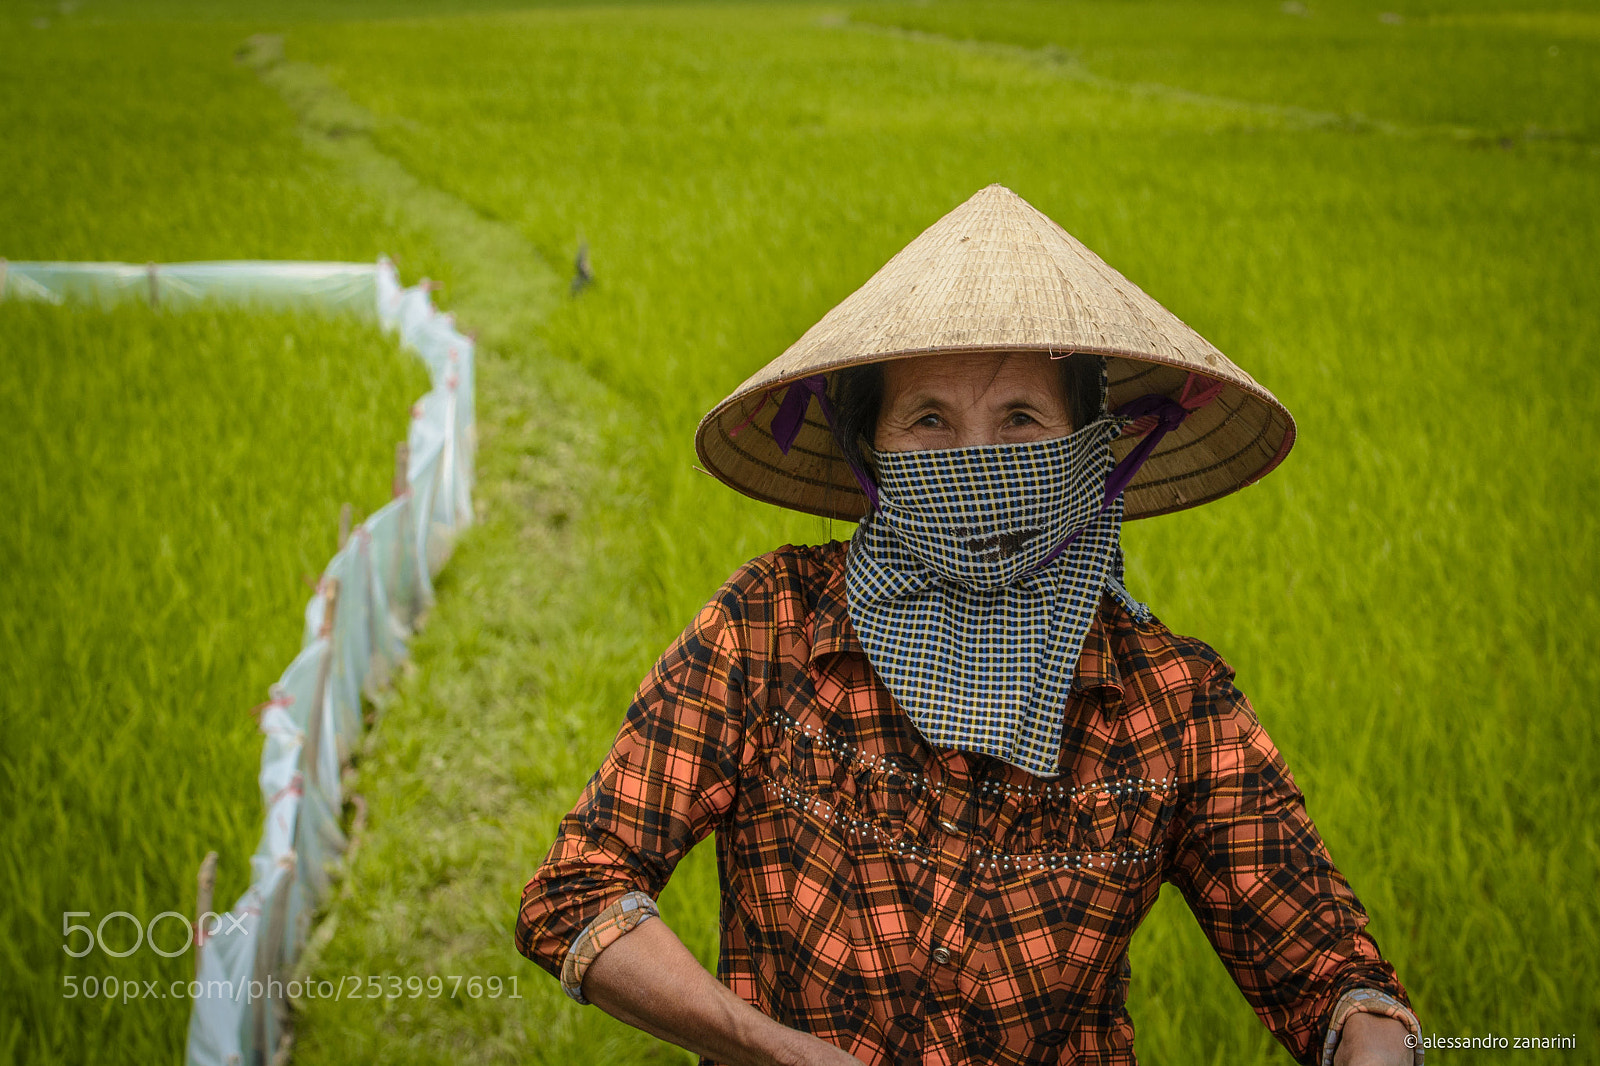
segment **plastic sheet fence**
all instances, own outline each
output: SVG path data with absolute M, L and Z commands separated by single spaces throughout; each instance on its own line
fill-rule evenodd
M 0 298 L 28 299 L 60 304 L 70 300 L 108 307 L 133 299 L 173 308 L 191 307 L 207 301 L 266 306 L 314 306 L 329 310 L 371 314 L 374 304 L 374 289 L 382 267 L 369 264 L 332 262 L 246 261 L 130 264 L 109 262 L 10 262 L 0 258 Z
M 303 647 L 270 690 L 270 699 L 259 709 L 264 742 L 258 779 L 267 817 L 251 865 L 251 885 L 226 914 L 200 916 L 196 926 L 197 970 L 185 1061 L 196 1066 L 266 1066 L 285 1057 L 292 976 L 315 912 L 331 889 L 327 866 L 347 848 L 339 818 L 345 801 L 341 776 L 363 734 L 362 696 L 377 694 L 403 659 L 420 614 L 433 603 L 433 580 L 450 554 L 454 539 L 473 520 L 471 493 L 476 442 L 474 407 L 474 342 L 432 306 L 426 284 L 404 289 L 386 258 L 376 265 L 333 263 L 203 263 L 136 266 L 111 263 L 0 263 L 0 297 L 100 303 L 146 298 L 158 304 L 240 303 L 312 304 L 370 314 L 426 362 L 433 387 L 414 406 L 394 499 L 348 532 L 305 609 Z

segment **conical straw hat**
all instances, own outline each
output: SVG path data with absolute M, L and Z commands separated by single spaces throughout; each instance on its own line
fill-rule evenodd
M 863 516 L 867 503 L 817 404 L 813 402 L 787 455 L 772 437 L 769 425 L 788 384 L 851 365 L 948 352 L 1087 352 L 1108 356 L 1109 410 L 1151 392 L 1178 400 L 1192 372 L 1203 386 L 1220 382 L 1221 391 L 1164 437 L 1124 494 L 1125 517 L 1136 518 L 1175 511 L 1218 498 L 1259 479 L 1281 462 L 1294 441 L 1294 421 L 1282 403 L 1187 325 L 1014 192 L 998 184 L 986 187 L 927 229 L 785 351 L 745 381 L 703 419 L 696 433 L 696 449 L 707 471 L 748 496 L 815 514 L 853 521 Z M 1126 435 L 1112 446 L 1119 459 L 1137 444 Z

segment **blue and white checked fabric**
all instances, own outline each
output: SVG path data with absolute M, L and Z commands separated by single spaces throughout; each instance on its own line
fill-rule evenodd
M 1056 777 L 1067 693 L 1103 589 L 1143 620 L 1150 612 L 1123 588 L 1119 540 L 1123 503 L 1120 497 L 1101 514 L 1112 443 L 1124 422 L 1102 418 L 1063 438 L 1019 444 L 877 453 L 879 506 L 859 524 L 846 559 L 848 613 L 870 661 L 884 683 L 931 744 L 988 753 L 1041 777 Z M 1061 554 L 1041 567 L 1054 548 L 1079 528 L 1084 530 Z

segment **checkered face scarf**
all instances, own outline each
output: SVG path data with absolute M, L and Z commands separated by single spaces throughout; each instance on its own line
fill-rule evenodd
M 1124 422 L 1108 417 L 1064 437 L 1031 443 L 878 453 L 878 506 L 859 524 L 846 557 L 847 610 L 865 650 L 880 678 L 931 744 L 992 754 L 1041 777 L 1056 776 L 1067 693 L 1102 590 L 1110 591 L 1142 619 L 1149 613 L 1122 588 L 1119 537 L 1123 504 L 1120 496 L 1102 510 L 1112 460 L 1110 446 Z

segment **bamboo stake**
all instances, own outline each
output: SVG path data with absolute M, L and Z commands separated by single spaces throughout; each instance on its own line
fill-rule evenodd
M 194 934 L 196 976 L 199 975 L 203 948 L 208 935 L 205 926 L 206 916 L 212 911 L 216 873 L 218 862 L 218 853 L 213 850 L 207 853 L 199 867 L 197 882 L 197 918 Z
M 291 851 L 278 861 L 287 870 L 270 903 L 262 915 L 257 928 L 266 939 L 257 949 L 253 977 L 264 993 L 270 987 L 268 981 L 281 970 L 287 909 L 290 892 L 297 874 L 298 855 Z M 264 994 L 252 1006 L 252 1024 L 255 1048 L 264 1052 L 267 1043 L 266 1034 L 267 1012 L 281 1008 L 282 1004 Z
M 285 1066 L 289 1063 L 293 1044 L 293 1031 L 286 1023 L 280 1036 L 279 1047 L 273 1055 L 271 1061 L 271 1066 Z
M 396 460 L 393 487 L 393 496 L 398 497 L 406 493 L 408 486 L 409 460 L 409 447 L 407 442 L 401 440 L 396 447 Z
M 305 745 L 303 751 L 303 778 L 312 787 L 322 788 L 318 775 L 320 749 L 324 739 L 322 735 L 329 695 L 329 686 L 333 657 L 336 652 L 330 643 L 319 670 L 316 688 L 316 701 L 307 724 Z M 328 577 L 324 582 L 325 607 L 319 637 L 331 637 L 338 605 L 339 581 Z
M 330 636 L 333 629 L 339 594 L 339 580 L 335 578 L 326 578 L 325 583 L 326 608 L 318 636 Z

